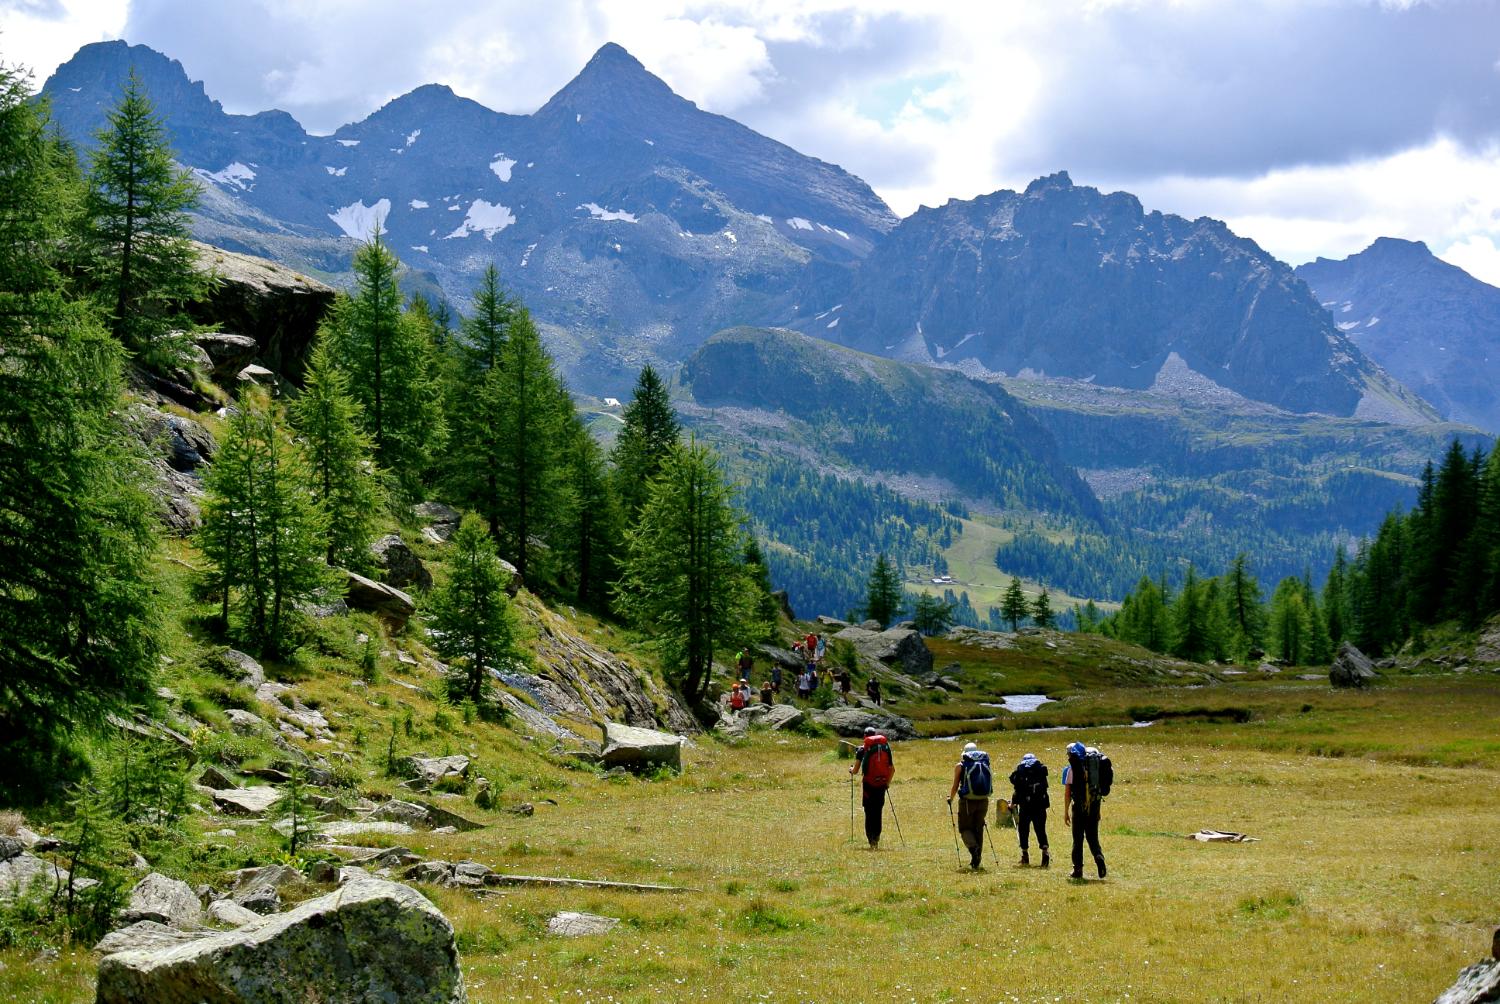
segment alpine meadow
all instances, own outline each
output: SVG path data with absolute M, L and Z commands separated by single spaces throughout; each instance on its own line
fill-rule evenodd
M 0 1001 L 49 1004 L 450 1004 L 512 1001 L 1321 1002 L 1500 1001 L 1500 172 L 1500 8 L 1464 2 L 810 3 L 384 5 L 23 0 L 0 11 Z

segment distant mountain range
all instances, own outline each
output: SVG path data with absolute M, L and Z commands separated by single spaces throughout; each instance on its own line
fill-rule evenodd
M 1354 344 L 1452 421 L 1471 424 L 1490 431 L 1500 431 L 1500 290 L 1435 257 L 1424 243 L 1381 237 L 1365 250 L 1340 261 L 1321 258 L 1297 268 L 1296 274 L 1308 284 L 1339 327 Z

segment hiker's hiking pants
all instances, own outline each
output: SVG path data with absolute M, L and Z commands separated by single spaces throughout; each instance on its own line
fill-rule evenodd
M 1017 826 L 1021 851 L 1028 851 L 1029 829 L 1034 828 L 1038 847 L 1043 852 L 1047 851 L 1049 846 L 1046 831 L 1047 808 L 1043 806 L 1033 808 L 1020 803 L 1018 807 Z
M 887 791 L 886 787 L 875 787 L 865 781 L 862 785 L 862 802 L 865 818 L 865 832 L 870 845 L 878 843 L 882 830 L 883 812 Z
M 1072 813 L 1072 864 L 1075 871 L 1081 870 L 1083 862 L 1083 846 L 1086 839 L 1090 851 L 1096 862 L 1102 861 L 1103 857 L 1098 834 L 1100 819 L 1099 805 L 1096 804 L 1086 811 L 1075 806 Z
M 959 801 L 957 825 L 963 843 L 970 852 L 972 860 L 977 863 L 982 852 L 983 840 L 983 833 L 989 802 L 988 798 L 977 798 L 961 797 Z

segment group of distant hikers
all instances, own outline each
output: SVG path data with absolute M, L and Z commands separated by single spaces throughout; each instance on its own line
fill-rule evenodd
M 1102 880 L 1106 875 L 1106 866 L 1099 840 L 1100 809 L 1113 784 L 1113 769 L 1108 757 L 1078 741 L 1066 746 L 1068 762 L 1061 775 L 1064 792 L 1064 823 L 1072 829 L 1072 879 L 1083 879 L 1083 850 L 1086 843 Z M 989 755 L 972 743 L 966 744 L 955 767 L 947 802 L 955 834 L 969 851 L 969 867 L 976 871 L 980 866 L 990 801 L 995 789 Z M 1045 821 L 1050 803 L 1047 766 L 1031 753 L 1025 754 L 1009 776 L 1012 798 L 998 806 L 997 817 L 1013 812 L 1020 845 L 1020 865 L 1030 865 L 1029 836 L 1034 829 L 1043 869 L 1051 864 Z M 895 774 L 894 759 L 888 739 L 872 727 L 866 727 L 863 744 L 855 750 L 856 763 L 848 769 L 851 776 L 862 771 L 862 797 L 866 837 L 872 850 L 879 848 L 888 790 Z M 954 798 L 959 801 L 956 819 L 953 813 Z
M 792 653 L 798 667 L 795 684 L 798 699 L 808 701 L 819 687 L 825 685 L 836 689 L 845 705 L 851 703 L 852 678 L 848 667 L 828 665 L 826 637 L 810 632 L 805 638 L 794 643 Z M 736 655 L 737 679 L 726 696 L 730 711 L 739 711 L 756 702 L 757 693 L 750 680 L 755 661 L 748 648 L 742 648 Z M 773 660 L 767 675 L 761 684 L 758 694 L 759 702 L 768 706 L 775 703 L 782 690 L 784 671 L 781 664 Z M 871 676 L 866 685 L 866 696 L 877 706 L 882 703 L 881 688 L 878 680 Z

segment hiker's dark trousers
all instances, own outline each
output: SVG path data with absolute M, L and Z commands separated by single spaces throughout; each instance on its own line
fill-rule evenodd
M 1081 870 L 1083 862 L 1083 847 L 1086 840 L 1093 857 L 1098 861 L 1103 859 L 1098 833 L 1100 818 L 1099 808 L 1097 805 L 1089 810 L 1080 810 L 1075 808 L 1072 814 L 1072 864 L 1075 871 Z
M 877 787 L 862 782 L 862 802 L 865 818 L 865 832 L 869 843 L 873 845 L 879 842 L 882 830 L 883 812 L 887 791 L 886 787 Z
M 983 833 L 989 802 L 985 799 L 962 797 L 958 802 L 957 826 L 963 843 L 973 856 L 982 849 L 983 843 Z
M 1038 847 L 1045 852 L 1049 847 L 1046 831 L 1047 808 L 1044 806 L 1033 808 L 1021 804 L 1018 808 L 1017 826 L 1020 848 L 1025 852 L 1028 848 L 1029 829 L 1034 828 Z

